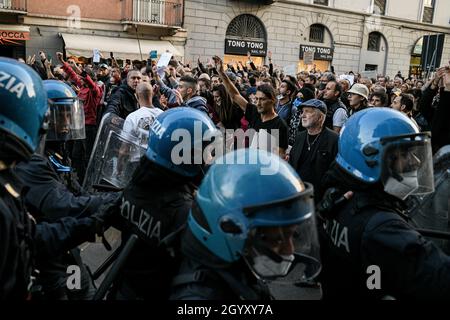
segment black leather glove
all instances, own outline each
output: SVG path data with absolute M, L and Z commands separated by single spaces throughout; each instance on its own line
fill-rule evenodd
M 102 238 L 102 241 L 106 249 L 109 251 L 112 249 L 110 245 L 106 240 L 104 236 L 104 232 L 112 226 L 118 217 L 120 212 L 120 201 L 122 193 L 114 193 L 106 200 L 102 206 L 98 209 L 96 213 L 90 216 L 93 221 L 93 227 L 97 235 Z
M 325 220 L 332 219 L 337 211 L 337 208 L 344 204 L 348 200 L 344 196 L 343 192 L 335 188 L 329 188 L 325 193 L 322 199 L 317 206 L 316 210 L 318 214 L 320 219 Z

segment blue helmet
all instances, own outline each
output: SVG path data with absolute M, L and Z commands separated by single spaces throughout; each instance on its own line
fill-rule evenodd
M 288 258 L 284 261 L 282 257 L 298 254 L 318 257 L 318 246 L 314 214 L 313 187 L 303 183 L 295 171 L 277 155 L 262 150 L 250 149 L 241 149 L 229 153 L 215 161 L 204 178 L 196 196 L 195 204 L 188 218 L 188 228 L 197 240 L 213 255 L 226 263 L 232 263 L 243 258 L 255 274 L 259 277 L 284 276 L 292 261 Z M 275 230 L 285 230 L 279 233 L 285 235 L 286 230 L 295 230 L 292 250 L 284 251 L 276 248 L 278 239 L 267 236 Z M 275 247 L 268 241 L 275 240 Z M 277 272 L 267 265 L 274 265 Z M 261 256 L 265 262 L 261 264 Z
M 0 116 L 0 129 L 13 136 L 31 155 L 38 146 L 43 127 L 44 122 L 48 108 L 47 101 L 47 96 L 44 90 L 41 78 L 34 70 L 25 64 L 9 58 L 0 57 L 0 97 L 1 101 Z
M 204 151 L 207 145 L 213 142 L 214 138 L 218 138 L 221 134 L 209 117 L 204 113 L 192 108 L 182 107 L 167 110 L 157 117 L 150 127 L 148 148 L 146 153 L 146 157 L 153 162 L 178 174 L 187 177 L 194 177 L 202 173 L 202 165 L 205 164 L 204 157 Z
M 70 86 L 58 80 L 44 80 L 44 87 L 48 97 L 50 114 L 49 119 L 49 127 L 46 139 L 48 141 L 58 141 L 77 140 L 85 138 L 85 126 L 84 109 L 77 96 Z
M 432 179 L 431 142 L 429 133 L 419 133 L 419 129 L 404 113 L 388 108 L 369 108 L 358 113 L 349 118 L 343 128 L 339 139 L 338 154 L 336 160 L 339 166 L 345 171 L 358 180 L 368 184 L 383 183 L 387 192 L 404 200 L 409 194 L 422 193 L 428 193 L 433 187 Z M 404 185 L 398 185 L 395 181 Z

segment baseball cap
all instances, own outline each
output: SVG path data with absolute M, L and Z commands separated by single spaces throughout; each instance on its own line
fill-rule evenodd
M 401 95 L 402 91 L 400 89 L 396 88 L 392 90 L 391 95 L 396 95 L 397 97 Z
M 108 69 L 109 67 L 104 63 L 102 64 L 100 64 L 99 67 L 101 69 Z
M 355 83 L 352 87 L 347 93 L 357 94 L 357 95 L 361 96 L 367 100 L 368 100 L 369 93 L 369 89 L 363 84 Z
M 228 77 L 232 82 L 236 81 L 236 76 L 233 72 L 229 71 L 226 72 L 226 73 Z
M 327 113 L 327 108 L 326 104 L 322 101 L 317 99 L 311 99 L 301 104 L 300 108 L 307 107 L 309 107 L 319 109 L 319 111 L 320 111 L 325 114 Z

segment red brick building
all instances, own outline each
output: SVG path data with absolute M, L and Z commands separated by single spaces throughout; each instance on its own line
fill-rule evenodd
M 112 51 L 117 59 L 146 59 L 150 51 L 155 50 L 160 54 L 169 49 L 175 56 L 183 57 L 186 38 L 186 31 L 182 29 L 184 11 L 183 0 L 0 0 L 0 56 L 7 56 L 15 58 L 30 56 L 44 50 L 53 58 L 57 51 L 65 52 L 66 56 L 74 55 L 89 58 L 93 56 L 93 49 L 98 49 L 104 57 L 108 58 Z

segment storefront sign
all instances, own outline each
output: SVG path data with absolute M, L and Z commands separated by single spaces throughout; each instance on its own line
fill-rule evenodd
M 29 32 L 12 31 L 4 30 L 0 30 L 0 44 L 16 44 L 20 45 L 21 44 L 15 41 L 19 41 L 30 40 L 29 33 Z
M 250 52 L 254 56 L 266 56 L 267 48 L 267 43 L 263 41 L 236 40 L 232 39 L 225 39 L 225 54 L 242 55 L 247 55 L 247 52 Z
M 314 60 L 319 60 L 332 61 L 333 59 L 334 49 L 326 47 L 322 47 L 305 45 L 300 45 L 300 59 L 302 60 L 304 57 L 305 52 L 313 52 L 314 54 Z

